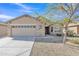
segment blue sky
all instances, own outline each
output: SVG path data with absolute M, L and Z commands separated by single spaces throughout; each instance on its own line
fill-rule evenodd
M 38 12 L 39 14 L 43 14 L 44 11 L 47 5 L 48 4 L 41 3 L 43 4 L 37 3 L 33 4 L 35 3 L 22 3 L 24 4 L 18 3 L 0 3 L 0 20 L 1 22 L 6 21 L 11 19 L 25 14 L 34 15 L 34 16 L 37 15 L 33 12 Z
M 36 12 L 40 15 L 44 14 L 46 12 L 46 8 L 48 4 L 46 3 L 0 3 L 0 22 L 4 22 L 17 17 L 22 15 L 27 14 L 34 16 L 38 15 L 36 13 Z M 53 16 L 48 17 L 52 20 L 62 20 L 65 16 L 66 18 L 66 15 L 60 11 L 59 12 L 55 10 L 54 10 L 51 12 L 49 13 Z M 56 6 L 57 4 L 54 3 L 52 7 Z M 79 11 L 76 13 L 79 14 Z

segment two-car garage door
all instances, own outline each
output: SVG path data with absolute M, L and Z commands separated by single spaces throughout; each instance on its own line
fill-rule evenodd
M 11 27 L 11 35 L 14 36 L 35 36 L 36 34 L 36 25 L 14 25 L 12 26 Z

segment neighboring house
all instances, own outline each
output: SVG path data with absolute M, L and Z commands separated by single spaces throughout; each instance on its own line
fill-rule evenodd
M 79 23 L 70 23 L 68 26 L 68 30 L 73 31 L 74 34 L 79 35 Z
M 5 24 L 0 23 L 0 37 L 5 36 L 7 36 L 7 25 Z

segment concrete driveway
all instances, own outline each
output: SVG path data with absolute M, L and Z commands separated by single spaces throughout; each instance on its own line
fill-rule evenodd
M 35 38 L 33 37 L 3 37 L 5 38 L 0 38 L 0 56 L 29 56 L 34 42 Z

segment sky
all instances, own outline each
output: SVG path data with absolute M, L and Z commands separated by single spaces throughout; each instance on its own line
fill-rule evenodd
M 25 14 L 36 16 L 34 15 L 39 15 L 36 13 L 43 14 L 45 7 L 46 9 L 47 4 L 42 3 L 44 4 L 40 3 L 42 4 L 36 3 L 38 4 L 34 3 L 36 4 L 30 3 L 22 3 L 24 4 L 20 3 L 0 3 L 0 22 L 4 22 L 8 20 L 12 19 Z
M 27 14 L 35 17 L 36 16 L 42 15 L 46 13 L 44 12 L 48 11 L 46 9 L 48 5 L 47 3 L 0 3 L 0 22 L 5 22 L 14 18 L 18 17 L 19 16 L 23 16 L 21 15 Z M 55 10 L 54 9 L 51 13 L 50 11 L 51 16 L 49 18 L 52 20 L 59 20 L 63 19 L 66 15 L 63 13 L 59 12 Z M 53 6 L 50 7 L 53 7 L 57 5 L 57 4 L 54 3 Z M 77 14 L 79 14 L 78 11 Z

